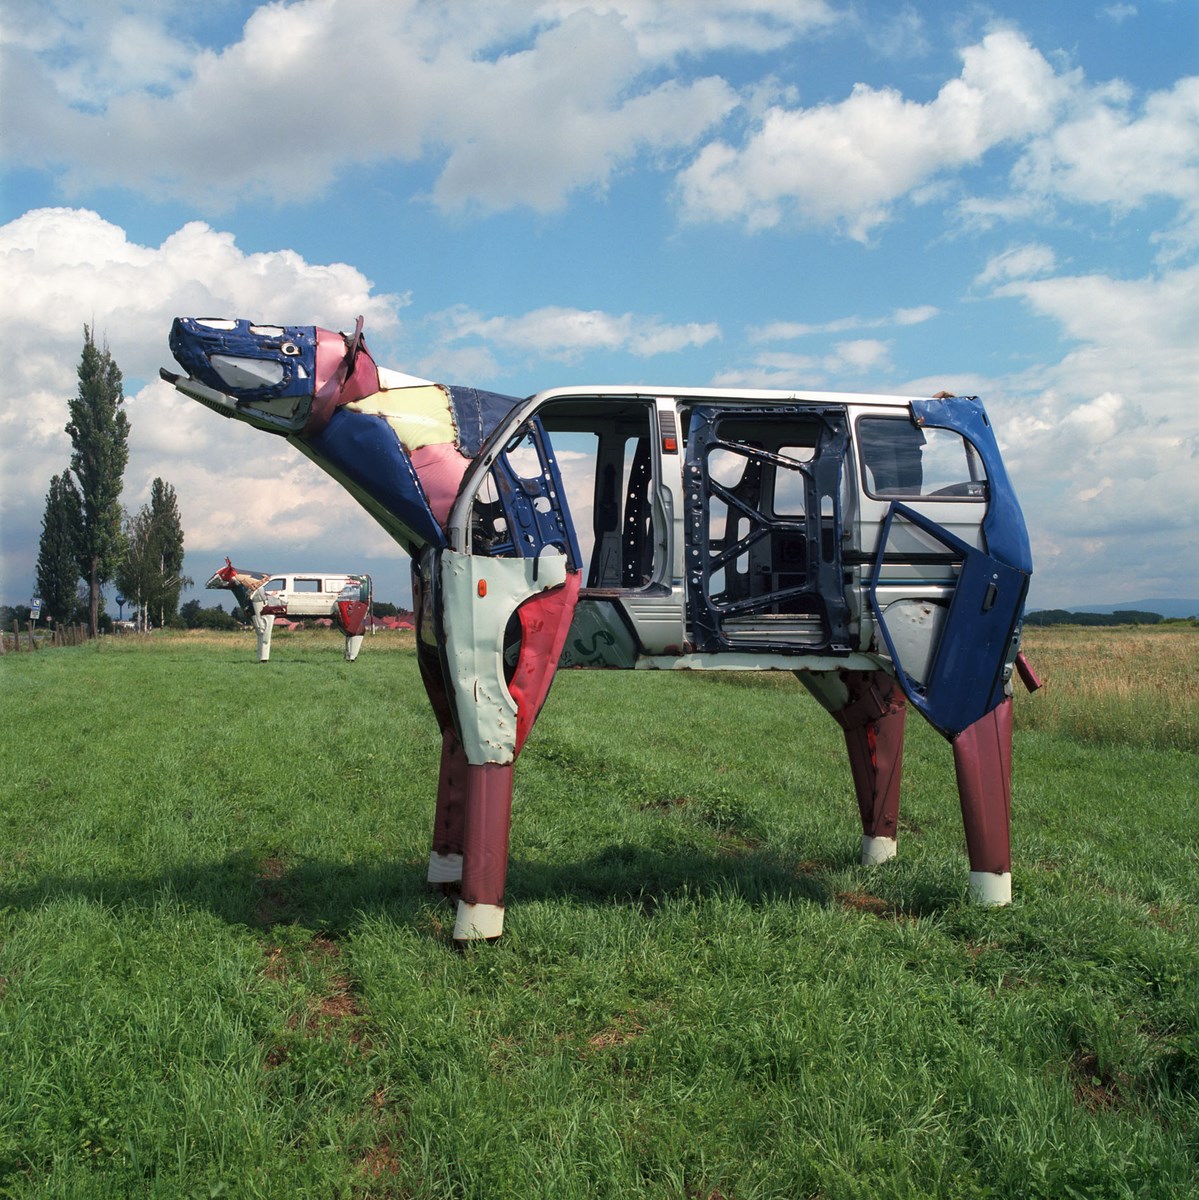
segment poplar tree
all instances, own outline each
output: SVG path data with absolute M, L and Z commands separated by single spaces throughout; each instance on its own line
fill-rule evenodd
M 92 637 L 98 634 L 101 586 L 112 578 L 122 553 L 122 511 L 119 501 L 124 469 L 127 463 L 129 422 L 123 407 L 124 400 L 121 374 L 106 345 L 97 348 L 92 330 L 85 325 L 83 350 L 78 370 L 79 386 L 77 396 L 69 402 L 70 422 L 65 426 L 74 446 L 70 466 L 78 485 L 82 515 L 78 552 L 79 573 L 87 584 L 89 600 L 89 627 Z
M 46 616 L 60 623 L 69 622 L 75 610 L 79 577 L 78 544 L 82 520 L 81 500 L 70 474 L 64 470 L 63 474 L 52 477 L 46 499 L 36 570 L 37 587 Z
M 152 483 L 149 511 L 155 551 L 155 602 L 160 627 L 176 614 L 182 589 L 192 584 L 192 580 L 182 574 L 184 555 L 184 537 L 175 489 L 157 476 Z

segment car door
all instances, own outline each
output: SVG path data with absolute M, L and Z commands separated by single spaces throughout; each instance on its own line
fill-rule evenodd
M 848 435 L 848 418 L 844 405 L 792 404 L 759 407 L 698 403 L 690 408 L 685 470 L 686 575 L 691 639 L 699 650 L 710 652 L 850 653 L 851 648 L 842 556 L 841 486 Z
M 938 729 L 953 737 L 1001 702 L 1016 651 L 1031 571 L 1031 556 L 1026 528 L 984 408 L 975 398 L 950 397 L 912 403 L 908 431 L 948 431 L 959 438 L 963 451 L 960 476 L 927 476 L 921 452 L 927 442 L 908 437 L 903 446 L 898 425 L 892 447 L 868 444 L 863 420 L 855 430 L 865 488 L 876 497 L 891 497 L 881 526 L 868 596 L 883 641 L 907 697 Z M 902 596 L 904 565 L 913 583 L 910 597 Z

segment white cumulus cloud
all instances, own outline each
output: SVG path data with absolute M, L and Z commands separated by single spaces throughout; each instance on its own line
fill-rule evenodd
M 670 323 L 653 316 L 642 316 L 634 313 L 614 314 L 601 311 L 548 306 L 517 316 L 485 317 L 466 309 L 457 309 L 441 316 L 445 326 L 442 340 L 450 345 L 468 339 L 480 339 L 497 348 L 534 354 L 542 358 L 571 361 L 590 351 L 625 352 L 641 357 L 677 352 L 692 346 L 702 346 L 720 337 L 720 327 L 714 323 Z
M 1035 557 L 1055 573 L 1057 594 L 1089 595 L 1134 598 L 1154 595 L 1152 581 L 1166 579 L 1199 554 L 1199 420 L 1194 399 L 1195 380 L 1199 378 L 1199 267 L 1187 267 L 1127 280 L 1096 274 L 1013 280 L 1001 285 L 996 295 L 1017 299 L 1033 313 L 1055 323 L 1070 346 L 1061 359 L 991 384 L 991 409 L 1032 530 Z
M 777 321 L 748 330 L 749 341 L 757 343 L 792 339 L 814 335 L 832 334 L 894 326 L 904 327 L 921 324 L 936 317 L 940 310 L 931 304 L 895 309 L 890 315 L 876 317 L 850 316 L 817 323 Z
M 823 0 L 703 0 L 685 8 L 662 0 L 626 0 L 620 3 L 435 3 L 431 0 L 307 0 L 257 7 L 228 44 L 205 46 L 195 40 L 199 32 L 159 4 L 144 11 L 119 3 L 97 13 L 74 0 L 62 0 L 0 44 L 0 100 L 6 113 L 6 152 L 19 164 L 58 171 L 68 196 L 98 186 L 128 187 L 155 198 L 185 198 L 215 213 L 256 196 L 289 202 L 316 197 L 348 166 L 381 163 L 441 163 L 430 197 L 443 208 L 556 210 L 577 189 L 605 187 L 615 172 L 641 155 L 691 148 L 739 103 L 735 90 L 719 76 L 671 76 L 672 60 L 726 50 L 769 52 L 835 19 Z
M 1056 256 L 1052 248 L 1042 243 L 1032 243 L 1011 247 L 991 257 L 974 281 L 977 286 L 985 286 L 1009 280 L 1032 277 L 1049 273 L 1056 267 Z
M 1138 108 L 1129 89 L 1118 85 L 1095 90 L 1070 116 L 1031 143 L 1012 175 L 1018 190 L 1045 199 L 1062 199 L 1076 204 L 1109 206 L 1117 215 L 1129 212 L 1157 198 L 1178 204 L 1183 238 L 1191 245 L 1199 244 L 1199 75 L 1178 80 L 1171 88 L 1148 94 Z
M 909 100 L 893 89 L 858 84 L 844 101 L 810 108 L 771 108 L 741 149 L 722 141 L 711 142 L 679 176 L 684 213 L 696 220 L 737 220 L 754 230 L 773 227 L 788 219 L 842 228 L 849 236 L 863 241 L 889 217 L 892 204 L 939 174 L 975 162 L 992 147 L 1038 133 L 1049 126 L 1070 85 L 1020 33 L 998 30 L 962 52 L 963 69 L 928 104 Z

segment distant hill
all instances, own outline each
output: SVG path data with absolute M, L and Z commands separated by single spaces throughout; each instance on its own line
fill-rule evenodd
M 1158 598 L 1104 605 L 1081 605 L 1063 609 L 1032 609 L 1026 615 L 1026 622 L 1033 625 L 1070 623 L 1087 624 L 1120 624 L 1129 623 L 1152 624 L 1162 619 L 1182 619 L 1199 616 L 1199 600 Z
M 1131 611 L 1157 613 L 1166 618 L 1185 618 L 1199 615 L 1199 599 L 1168 599 L 1156 598 L 1105 605 L 1085 605 L 1071 606 L 1069 611 L 1088 613 L 1110 614 Z

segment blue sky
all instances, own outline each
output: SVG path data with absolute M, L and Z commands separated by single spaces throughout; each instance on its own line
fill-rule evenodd
M 1035 568 L 1031 604 L 1046 607 L 1199 595 L 1199 2 L 909 3 L 838 0 L 294 0 L 287 2 L 136 0 L 0 0 L 0 348 L 0 600 L 29 600 L 48 480 L 70 460 L 65 426 L 85 322 L 107 341 L 123 373 L 132 433 L 124 503 L 138 508 L 158 475 L 178 490 L 191 576 L 202 583 L 225 558 L 264 569 L 370 570 L 379 598 L 408 602 L 406 558 L 340 488 L 279 440 L 214 417 L 156 380 L 174 315 L 229 316 L 348 329 L 360 312 L 379 363 L 427 377 L 520 395 L 571 383 L 760 386 L 983 396 L 1031 526 Z

